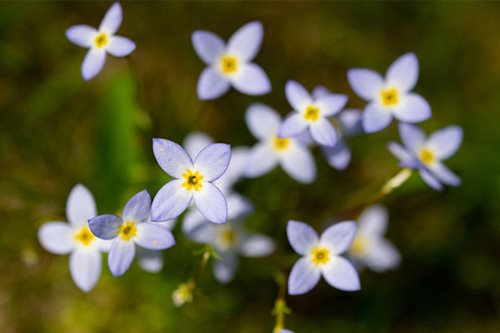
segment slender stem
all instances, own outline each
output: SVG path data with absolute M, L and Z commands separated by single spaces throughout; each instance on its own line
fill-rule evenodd
M 279 287 L 279 291 L 278 296 L 275 302 L 275 305 L 271 313 L 276 316 L 276 320 L 274 328 L 272 333 L 277 333 L 285 327 L 285 316 L 291 313 L 291 310 L 287 307 L 286 302 L 286 279 L 284 273 L 279 273 L 276 279 L 278 283 Z

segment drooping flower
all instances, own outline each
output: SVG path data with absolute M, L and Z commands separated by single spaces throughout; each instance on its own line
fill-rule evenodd
M 143 190 L 135 195 L 128 201 L 123 210 L 122 217 L 109 214 L 98 216 L 89 220 L 89 225 L 90 229 L 95 236 L 105 240 L 112 240 L 108 258 L 108 263 L 110 270 L 114 276 L 121 276 L 127 271 L 131 264 L 136 252 L 136 246 L 151 250 L 163 250 L 175 245 L 175 240 L 171 232 L 166 228 L 150 222 L 151 197 L 147 191 Z
M 67 222 L 49 222 L 41 226 L 38 232 L 39 241 L 46 250 L 52 253 L 61 255 L 70 254 L 70 269 L 71 275 L 76 285 L 83 291 L 88 292 L 95 286 L 101 274 L 102 258 L 101 252 L 107 251 L 110 243 L 96 238 L 91 232 L 86 221 L 97 214 L 95 202 L 93 196 L 85 186 L 78 184 L 71 191 L 68 197 L 66 205 Z
M 356 235 L 352 244 L 348 252 L 349 256 L 358 267 L 366 266 L 375 271 L 380 272 L 395 268 L 400 264 L 400 254 L 394 246 L 387 240 L 383 238 L 386 231 L 388 222 L 388 213 L 385 207 L 379 205 L 375 205 L 365 209 L 358 219 L 358 223 Z
M 319 282 L 321 275 L 332 286 L 338 289 L 346 291 L 355 291 L 360 289 L 359 276 L 352 264 L 340 255 L 349 249 L 354 238 L 356 227 L 355 223 L 351 221 L 342 222 L 334 225 L 325 230 L 321 237 L 318 237 L 317 233 L 306 223 L 290 220 L 287 226 L 287 237 L 293 249 L 303 257 L 296 262 L 291 271 L 288 283 L 288 293 L 291 295 L 297 295 L 306 293 L 312 289 Z
M 136 46 L 134 42 L 127 38 L 115 35 L 121 25 L 122 19 L 122 9 L 119 3 L 115 2 L 106 13 L 99 27 L 97 30 L 87 25 L 78 25 L 70 27 L 66 32 L 67 38 L 73 43 L 84 48 L 89 49 L 82 64 L 81 72 L 84 80 L 89 80 L 96 76 L 102 69 L 105 63 L 107 53 L 117 57 L 125 57 L 135 50 Z
M 399 129 L 401 139 L 404 145 L 404 147 L 394 142 L 389 143 L 389 150 L 401 161 L 401 166 L 413 169 L 419 171 L 422 178 L 429 186 L 439 191 L 443 188 L 442 184 L 453 186 L 458 186 L 461 182 L 458 176 L 457 176 L 442 163 L 456 153 L 462 142 L 463 134 L 461 127 L 457 126 L 449 126 L 433 133 L 427 138 L 423 130 L 413 125 L 407 124 L 400 124 Z
M 312 183 L 316 175 L 316 167 L 313 156 L 306 145 L 297 137 L 278 137 L 278 132 L 282 123 L 281 118 L 277 112 L 271 108 L 263 104 L 255 103 L 250 106 L 246 113 L 246 122 L 249 129 L 254 136 L 260 142 L 250 149 L 244 172 L 245 176 L 250 177 L 258 177 L 270 171 L 279 164 L 294 179 L 302 183 Z
M 199 211 L 210 221 L 214 223 L 225 223 L 227 219 L 227 204 L 223 193 L 213 182 L 224 174 L 229 164 L 231 157 L 231 150 L 228 144 L 211 144 L 200 151 L 194 160 L 189 155 L 181 146 L 174 142 L 164 139 L 154 138 L 153 143 L 153 149 L 156 160 L 162 169 L 174 179 L 162 187 L 155 196 L 152 206 L 152 222 L 159 222 L 174 219 L 184 212 L 193 200 Z
M 216 99 L 226 93 L 231 86 L 243 93 L 250 95 L 262 95 L 271 91 L 271 84 L 266 74 L 261 67 L 252 62 L 259 50 L 263 36 L 263 28 L 261 22 L 255 21 L 246 24 L 233 34 L 226 45 L 220 37 L 211 32 L 201 30 L 193 32 L 192 39 L 193 47 L 199 56 L 208 66 L 201 74 L 198 83 L 198 97 L 202 100 Z
M 285 119 L 279 130 L 279 137 L 292 137 L 300 134 L 308 129 L 313 140 L 320 145 L 332 147 L 337 143 L 338 137 L 336 130 L 327 118 L 335 115 L 340 112 L 347 102 L 348 98 L 346 95 L 336 94 L 330 94 L 320 98 L 316 98 L 308 93 L 302 85 L 294 81 L 288 81 L 286 85 L 285 90 L 288 101 L 293 109 L 292 113 Z
M 183 228 L 186 235 L 195 242 L 207 244 L 211 244 L 216 252 L 221 258 L 214 262 L 214 274 L 217 280 L 222 283 L 226 283 L 233 279 L 238 263 L 238 256 L 251 257 L 259 257 L 268 255 L 274 251 L 274 242 L 268 236 L 247 232 L 243 225 L 243 217 L 249 213 L 252 209 L 251 204 L 241 196 L 233 193 L 228 198 L 228 223 L 223 225 L 218 225 L 211 223 L 197 211 L 193 210 L 188 213 L 184 219 Z
M 348 79 L 351 86 L 358 96 L 369 102 L 364 110 L 362 122 L 364 130 L 368 133 L 376 132 L 381 130 L 389 125 L 393 117 L 402 122 L 411 123 L 421 122 L 431 117 L 431 109 L 427 101 L 419 95 L 411 92 L 417 83 L 419 72 L 419 66 L 417 56 L 413 53 L 407 53 L 397 59 L 389 68 L 384 79 L 379 73 L 368 69 L 351 69 L 348 73 Z

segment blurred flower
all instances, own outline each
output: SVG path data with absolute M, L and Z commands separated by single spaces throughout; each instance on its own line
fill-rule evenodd
M 228 215 L 229 223 L 222 225 L 216 225 L 207 221 L 199 212 L 194 210 L 189 212 L 184 219 L 183 228 L 186 235 L 194 241 L 200 243 L 211 244 L 216 252 L 221 258 L 214 263 L 214 274 L 217 280 L 222 283 L 226 283 L 233 279 L 238 263 L 238 255 L 249 257 L 259 257 L 268 255 L 274 251 L 274 242 L 268 237 L 264 235 L 250 233 L 245 230 L 242 220 L 244 216 L 252 210 L 251 204 L 242 197 L 236 194 L 231 194 L 228 198 Z
M 313 156 L 305 144 L 301 143 L 299 138 L 293 137 L 277 137 L 282 122 L 281 118 L 277 112 L 271 108 L 263 104 L 255 103 L 250 106 L 246 113 L 246 122 L 249 129 L 256 139 L 261 141 L 251 148 L 248 157 L 244 171 L 245 176 L 250 177 L 258 177 L 268 172 L 280 164 L 289 175 L 296 180 L 303 183 L 312 183 L 316 175 L 316 167 Z
M 425 99 L 419 95 L 411 92 L 417 83 L 419 72 L 419 66 L 417 56 L 413 53 L 407 53 L 396 60 L 389 68 L 386 74 L 385 79 L 378 73 L 368 69 L 352 69 L 348 71 L 348 79 L 351 86 L 358 96 L 369 102 L 364 110 L 362 122 L 364 130 L 369 133 L 376 132 L 381 130 L 389 125 L 393 116 L 400 121 L 412 123 L 423 121 L 431 117 L 431 108 Z
M 127 38 L 115 35 L 122 22 L 122 9 L 119 3 L 115 2 L 106 13 L 100 25 L 98 30 L 86 25 L 78 25 L 70 27 L 66 32 L 67 38 L 73 43 L 79 46 L 89 49 L 82 64 L 81 72 L 84 80 L 89 80 L 96 76 L 102 69 L 105 63 L 107 53 L 117 57 L 123 57 L 128 55 L 135 50 L 136 46 L 134 42 Z
M 132 197 L 125 206 L 122 214 L 123 218 L 109 214 L 98 216 L 89 220 L 90 229 L 94 235 L 102 239 L 108 240 L 112 240 L 108 258 L 108 264 L 111 271 L 114 276 L 120 276 L 128 270 L 135 255 L 137 245 L 146 249 L 153 250 L 164 250 L 174 245 L 175 241 L 173 236 L 169 230 L 163 227 L 150 222 L 150 218 L 151 199 L 149 194 L 145 189 Z
M 193 289 L 192 285 L 188 282 L 180 285 L 178 287 L 172 294 L 172 299 L 175 306 L 180 307 L 187 303 L 189 303 L 193 301 Z
M 294 333 L 293 331 L 285 329 L 280 329 L 282 330 L 277 331 L 277 333 Z
M 296 262 L 291 271 L 288 283 L 288 291 L 290 295 L 296 295 L 303 294 L 311 290 L 319 281 L 322 275 L 329 284 L 338 289 L 346 291 L 354 291 L 360 289 L 359 276 L 352 264 L 344 258 L 339 255 L 346 251 L 351 246 L 356 230 L 356 226 L 354 222 L 350 221 L 338 223 L 325 230 L 321 237 L 308 225 L 302 222 L 292 220 L 288 222 L 287 231 L 288 240 L 295 251 L 303 257 Z
M 320 145 L 332 147 L 337 143 L 338 135 L 335 129 L 327 118 L 340 112 L 347 102 L 347 95 L 331 94 L 317 98 L 309 94 L 302 85 L 294 81 L 288 81 L 286 85 L 285 90 L 288 101 L 293 108 L 292 112 L 284 121 L 279 131 L 279 137 L 290 137 L 299 135 L 308 129 L 312 139 Z
M 358 225 L 356 235 L 348 252 L 349 256 L 358 267 L 366 266 L 375 271 L 380 272 L 397 267 L 400 262 L 400 256 L 396 248 L 390 242 L 383 238 L 387 228 L 388 218 L 387 208 L 379 205 L 375 205 L 365 209 L 358 219 Z
M 163 267 L 164 262 L 163 261 L 163 251 L 159 250 L 151 250 L 139 247 L 137 248 L 138 262 L 139 266 L 146 272 L 155 273 L 159 272 Z M 155 222 L 155 224 L 165 228 L 170 231 L 172 230 L 175 225 L 175 220 L 173 221 L 159 222 Z
M 427 138 L 422 130 L 415 126 L 408 124 L 400 124 L 399 128 L 400 134 L 404 147 L 394 142 L 389 143 L 388 149 L 401 161 L 401 166 L 413 169 L 418 170 L 424 181 L 431 187 L 437 190 L 442 190 L 442 184 L 453 186 L 458 186 L 461 182 L 457 176 L 441 162 L 451 157 L 457 151 L 461 144 L 463 136 L 463 130 L 458 126 L 449 126 L 435 132 Z
M 199 99 L 204 100 L 215 99 L 227 92 L 231 85 L 240 92 L 250 95 L 260 95 L 265 94 L 271 91 L 271 85 L 267 76 L 261 67 L 251 62 L 255 57 L 260 47 L 263 36 L 263 28 L 261 22 L 255 21 L 246 24 L 233 34 L 226 45 L 220 37 L 208 31 L 195 31 L 192 36 L 193 47 L 199 56 L 208 66 L 201 74 L 198 83 L 197 89 Z
M 83 291 L 88 292 L 94 287 L 100 277 L 102 262 L 101 252 L 109 250 L 109 242 L 103 241 L 94 237 L 88 226 L 87 220 L 97 215 L 95 202 L 93 196 L 85 186 L 78 184 L 71 191 L 68 197 L 66 205 L 67 222 L 50 222 L 41 226 L 38 232 L 38 237 L 41 244 L 46 250 L 52 253 L 61 255 L 66 254 L 70 254 L 70 269 L 71 275 L 76 285 Z
M 214 223 L 225 223 L 227 219 L 227 204 L 223 192 L 212 183 L 223 175 L 228 167 L 231 157 L 231 149 L 229 145 L 220 143 L 208 145 L 197 154 L 194 162 L 188 153 L 179 145 L 175 142 L 163 139 L 155 138 L 153 142 L 153 149 L 157 162 L 164 171 L 175 178 L 160 189 L 153 200 L 152 209 L 152 221 L 157 222 L 170 220 L 175 218 L 185 211 L 193 200 L 199 211 L 204 215 L 206 219 Z

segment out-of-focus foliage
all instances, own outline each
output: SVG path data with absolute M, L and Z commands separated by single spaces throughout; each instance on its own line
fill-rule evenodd
M 417 89 L 432 105 L 433 118 L 422 125 L 429 131 L 453 123 L 462 125 L 465 133 L 463 146 L 449 164 L 464 179 L 461 187 L 436 194 L 416 176 L 386 201 L 390 212 L 389 238 L 401 251 L 404 263 L 397 271 L 381 274 L 362 271 L 362 292 L 351 294 L 336 291 L 323 282 L 308 295 L 287 298 L 293 312 L 286 325 L 298 332 L 499 332 L 499 310 L 500 196 L 500 130 L 500 45 L 498 39 L 500 8 L 496 3 L 467 2 L 411 3 L 280 2 L 124 3 L 124 23 L 119 31 L 134 40 L 138 47 L 128 60 L 109 57 L 102 73 L 90 82 L 82 81 L 80 67 L 85 51 L 67 42 L 64 29 L 79 23 L 97 25 L 110 3 L 84 2 L 3 2 L 0 7 L 0 208 L 3 226 L 0 235 L 0 332 L 219 332 L 271 332 L 274 320 L 270 314 L 278 290 L 273 280 L 275 268 L 286 269 L 296 258 L 285 240 L 285 222 L 291 218 L 307 221 L 320 229 L 353 201 L 366 197 L 398 171 L 397 162 L 386 149 L 386 141 L 399 138 L 395 124 L 382 132 L 352 140 L 354 160 L 345 173 L 330 169 L 317 150 L 318 178 L 313 185 L 299 185 L 279 170 L 258 179 L 242 181 L 237 187 L 253 201 L 257 211 L 248 218 L 248 227 L 273 236 L 279 242 L 276 254 L 266 259 L 244 259 L 234 282 L 224 286 L 217 284 L 208 270 L 203 276 L 195 302 L 177 310 L 171 303 L 171 292 L 191 274 L 199 258 L 192 254 L 199 247 L 186 240 L 176 227 L 177 246 L 165 253 L 165 268 L 157 275 L 142 272 L 135 263 L 127 275 L 115 280 L 104 266 L 104 275 L 92 293 L 84 294 L 73 285 L 68 270 L 68 258 L 47 253 L 37 244 L 36 231 L 43 222 L 63 218 L 66 195 L 77 181 L 86 184 L 95 195 L 100 213 L 114 213 L 130 195 L 146 187 L 153 195 L 167 179 L 155 162 L 151 150 L 151 137 L 165 137 L 179 142 L 192 130 L 205 131 L 218 141 L 251 146 L 255 141 L 245 127 L 244 110 L 254 100 L 270 104 L 284 115 L 289 111 L 283 88 L 287 79 L 296 79 L 310 88 L 318 84 L 351 96 L 349 107 L 364 105 L 349 89 L 345 73 L 351 67 L 368 67 L 381 71 L 403 52 L 414 51 L 419 56 L 421 72 Z M 214 102 L 200 102 L 196 96 L 196 83 L 203 65 L 192 49 L 190 37 L 195 29 L 207 29 L 226 37 L 245 22 L 260 19 L 265 27 L 265 38 L 257 60 L 271 78 L 274 92 L 263 97 L 246 97 L 234 91 Z

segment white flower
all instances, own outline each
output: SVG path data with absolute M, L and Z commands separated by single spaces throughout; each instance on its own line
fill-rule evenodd
M 281 118 L 277 112 L 271 108 L 265 105 L 256 103 L 251 105 L 246 112 L 246 122 L 249 129 L 256 139 L 261 141 L 250 149 L 244 171 L 245 176 L 250 177 L 258 177 L 270 171 L 279 164 L 291 177 L 300 182 L 305 183 L 312 183 L 316 175 L 316 167 L 313 156 L 306 145 L 301 142 L 300 138 L 296 137 L 278 137 L 278 132 L 282 123 Z
M 73 188 L 68 197 L 66 205 L 67 222 L 50 222 L 41 226 L 38 232 L 38 237 L 41 244 L 46 250 L 52 253 L 61 255 L 70 254 L 70 269 L 71 275 L 76 285 L 83 291 L 88 292 L 94 287 L 100 277 L 102 262 L 101 252 L 106 251 L 109 247 L 109 243 L 96 238 L 91 232 L 86 221 L 97 214 L 95 202 L 93 196 L 85 186 L 78 184 Z
M 195 31 L 192 36 L 192 42 L 196 52 L 199 56 L 208 66 L 201 74 L 198 83 L 198 97 L 202 100 L 215 99 L 227 92 L 231 85 L 240 92 L 250 95 L 260 95 L 265 94 L 271 91 L 271 85 L 267 76 L 261 67 L 251 62 L 255 57 L 261 45 L 263 34 L 263 28 L 261 22 L 255 21 L 243 26 L 233 34 L 226 45 L 220 37 L 208 31 Z
M 159 250 L 151 250 L 140 247 L 137 247 L 138 264 L 143 270 L 147 272 L 154 273 L 160 272 L 163 267 L 164 263 L 163 258 L 163 251 Z M 165 228 L 171 232 L 175 225 L 175 219 L 174 221 L 156 222 L 155 224 Z
M 303 257 L 296 262 L 292 269 L 288 282 L 288 293 L 291 295 L 297 295 L 306 293 L 312 289 L 319 281 L 322 275 L 329 284 L 338 289 L 346 291 L 354 291 L 360 289 L 359 276 L 352 264 L 340 255 L 350 247 L 356 231 L 356 226 L 354 222 L 350 221 L 338 223 L 325 230 L 321 237 L 308 225 L 302 222 L 294 221 L 289 221 L 287 227 L 287 234 L 289 242 L 295 251 Z
M 134 42 L 127 38 L 115 35 L 122 22 L 122 9 L 119 3 L 115 2 L 106 13 L 100 25 L 98 30 L 86 25 L 78 25 L 70 27 L 66 32 L 67 38 L 73 43 L 79 46 L 89 49 L 82 64 L 81 72 L 84 79 L 89 80 L 96 76 L 102 69 L 105 63 L 107 53 L 117 57 L 123 57 L 128 55 L 135 50 L 136 46 Z
M 365 107 L 362 121 L 364 130 L 369 133 L 379 131 L 388 126 L 391 121 L 393 116 L 400 121 L 412 123 L 423 121 L 431 117 L 431 108 L 425 99 L 419 95 L 411 92 L 417 83 L 419 72 L 419 66 L 417 56 L 413 53 L 407 53 L 396 60 L 389 68 L 386 74 L 385 79 L 378 73 L 368 69 L 351 69 L 348 73 L 348 79 L 351 86 L 358 96 L 359 96 L 370 103 Z
M 299 135 L 308 129 L 313 140 L 320 145 L 332 147 L 337 143 L 338 135 L 335 129 L 327 118 L 340 112 L 347 102 L 347 95 L 331 94 L 317 98 L 309 94 L 302 85 L 294 81 L 288 81 L 285 88 L 286 94 L 288 101 L 293 108 L 292 112 L 285 120 L 281 126 L 278 136 L 283 137 L 291 137 Z
M 387 229 L 388 215 L 386 208 L 379 205 L 375 205 L 365 209 L 358 219 L 358 226 L 356 235 L 352 244 L 348 252 L 350 258 L 356 263 L 358 267 L 366 266 L 375 271 L 381 272 L 387 270 L 392 269 L 398 266 L 400 262 L 400 255 L 396 248 L 387 240 L 383 237 Z

